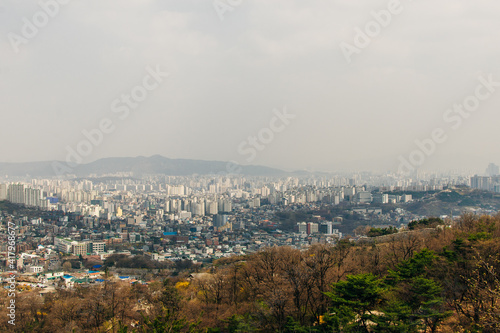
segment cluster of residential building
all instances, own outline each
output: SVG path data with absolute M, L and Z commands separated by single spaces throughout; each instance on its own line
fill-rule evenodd
M 64 262 L 72 258 L 89 259 L 102 262 L 111 255 L 119 253 L 125 256 L 143 255 L 157 262 L 189 260 L 195 263 L 209 262 L 218 258 L 255 252 L 269 246 L 290 246 L 301 249 L 316 243 L 334 243 L 345 236 L 341 230 L 347 220 L 376 221 L 378 225 L 401 225 L 419 217 L 400 207 L 384 212 L 380 207 L 386 204 L 406 204 L 414 200 L 413 196 L 402 192 L 437 191 L 451 184 L 464 184 L 464 178 L 443 178 L 401 179 L 393 175 L 356 174 L 350 177 L 271 177 L 211 176 L 174 177 L 153 175 L 138 179 L 130 177 L 98 177 L 78 180 L 34 179 L 27 182 L 17 181 L 0 183 L 0 199 L 35 208 L 25 215 L 12 215 L 4 211 L 0 212 L 0 265 L 6 272 L 8 263 L 7 238 L 7 222 L 15 223 L 16 229 L 16 269 L 22 273 L 33 274 L 49 280 L 62 272 Z M 339 214 L 327 218 L 317 215 L 306 221 L 298 221 L 290 228 L 283 228 L 276 215 L 305 211 L 320 211 L 338 207 Z M 67 270 L 62 276 L 71 276 L 76 282 L 83 277 L 74 277 Z
M 477 175 L 470 177 L 470 185 L 472 188 L 495 192 L 500 194 L 500 167 L 493 163 L 490 163 L 486 170 L 485 175 L 481 176 Z

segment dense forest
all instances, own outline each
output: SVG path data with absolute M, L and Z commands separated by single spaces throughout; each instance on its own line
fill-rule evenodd
M 108 281 L 97 285 L 81 286 L 71 290 L 63 290 L 41 297 L 35 292 L 18 294 L 16 305 L 16 327 L 9 325 L 6 313 L 7 297 L 1 297 L 0 331 L 25 332 L 480 332 L 500 332 L 500 217 L 465 215 L 451 229 L 439 224 L 430 233 L 428 228 L 386 235 L 371 243 L 358 243 L 345 240 L 335 245 L 317 244 L 303 251 L 286 247 L 268 248 L 252 255 L 220 259 L 203 273 L 184 274 L 145 285 Z

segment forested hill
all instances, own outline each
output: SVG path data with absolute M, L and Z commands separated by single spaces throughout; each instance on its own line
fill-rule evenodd
M 384 243 L 360 244 L 343 240 L 335 246 L 317 244 L 304 251 L 283 247 L 270 248 L 248 256 L 220 259 L 204 271 L 182 273 L 178 276 L 143 285 L 118 282 L 107 276 L 105 282 L 69 290 L 60 290 L 43 298 L 34 293 L 20 293 L 16 299 L 16 327 L 7 325 L 7 297 L 1 297 L 0 331 L 28 332 L 258 332 L 500 332 L 500 217 L 466 215 L 452 228 L 440 227 L 431 232 L 414 231 L 406 237 L 395 237 Z

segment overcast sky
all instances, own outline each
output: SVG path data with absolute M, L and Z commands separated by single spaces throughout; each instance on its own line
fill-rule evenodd
M 433 129 L 442 128 L 447 138 L 446 142 L 436 144 L 436 151 L 425 157 L 422 169 L 485 169 L 488 162 L 500 163 L 500 86 L 459 124 L 443 120 L 446 110 L 475 93 L 480 77 L 500 82 L 500 2 L 481 0 L 401 0 L 399 7 L 387 0 L 219 0 L 218 12 L 211 0 L 68 0 L 46 23 L 38 1 L 0 0 L 0 51 L 1 162 L 65 160 L 68 147 L 75 149 L 85 138 L 81 131 L 97 128 L 103 119 L 110 119 L 115 131 L 104 135 L 102 140 L 83 161 L 88 162 L 104 157 L 162 154 L 166 157 L 232 161 L 284 168 L 331 171 L 340 170 L 396 170 L 400 156 L 407 158 L 417 147 L 414 140 L 430 139 Z M 112 103 L 142 84 L 144 78 L 158 66 L 170 75 L 125 117 L 112 111 Z M 237 152 L 251 146 L 244 141 L 269 127 L 276 111 L 285 109 L 295 117 L 254 155 Z M 348 63 L 340 45 L 354 45 L 356 34 L 368 25 L 376 28 L 372 14 L 391 7 L 396 9 L 387 25 L 371 35 L 369 45 L 352 54 Z M 38 32 L 26 39 L 26 23 L 39 19 Z

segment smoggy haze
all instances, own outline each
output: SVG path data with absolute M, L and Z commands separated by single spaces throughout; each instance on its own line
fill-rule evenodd
M 484 169 L 488 162 L 499 163 L 500 83 L 499 3 L 495 1 L 432 0 L 371 1 L 227 0 L 218 2 L 187 0 L 177 1 L 117 0 L 59 1 L 57 11 L 30 36 L 23 35 L 26 23 L 43 10 L 37 1 L 0 0 L 0 48 L 1 162 L 17 162 L 66 159 L 68 149 L 77 150 L 85 135 L 109 121 L 101 139 L 97 136 L 88 156 L 82 156 L 83 163 L 110 156 L 164 155 L 168 157 L 231 161 L 243 164 L 257 164 L 286 169 L 334 170 L 397 170 L 400 155 L 406 158 L 419 147 L 413 141 L 430 139 L 435 129 L 441 129 L 446 139 L 438 143 L 422 164 L 421 169 Z M 375 29 L 367 39 L 356 35 L 368 25 Z M 468 103 L 472 111 L 453 111 L 454 104 Z M 126 102 L 124 96 L 133 94 L 142 98 Z M 290 114 L 289 118 L 276 116 L 284 110 Z M 382 10 L 391 14 L 388 18 L 380 14 Z M 45 5 L 56 0 L 41 0 Z M 485 79 L 489 84 L 478 88 Z

